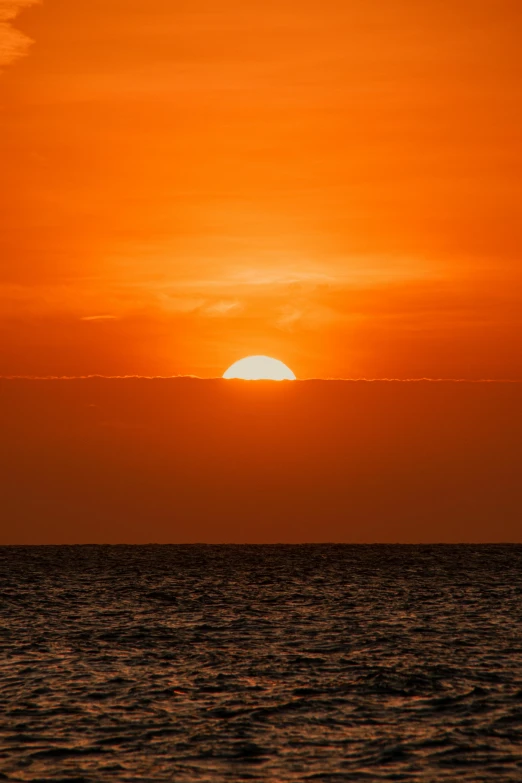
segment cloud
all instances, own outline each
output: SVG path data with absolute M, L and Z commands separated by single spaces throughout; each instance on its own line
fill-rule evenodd
M 40 0 L 0 0 L 0 69 L 26 54 L 32 42 L 30 38 L 22 33 L 14 27 L 11 22 L 16 18 L 21 11 L 40 2 Z
M 214 299 L 202 296 L 198 298 L 178 296 L 161 293 L 158 298 L 164 308 L 168 311 L 174 313 L 200 315 L 212 317 L 223 317 L 236 314 L 243 310 L 243 304 L 237 300 L 220 299 L 214 300 Z
M 99 321 L 112 320 L 116 320 L 117 317 L 114 315 L 95 315 L 91 316 L 84 316 L 80 318 L 80 320 L 85 321 Z
M 304 328 L 307 329 L 318 329 L 326 325 L 336 321 L 345 320 L 347 316 L 345 314 L 328 307 L 312 301 L 307 303 L 303 301 L 294 305 L 290 304 L 285 304 L 280 309 L 280 315 L 276 322 L 278 328 L 288 331 L 293 331 Z
M 242 302 L 236 301 L 221 300 L 213 304 L 208 305 L 204 310 L 204 313 L 211 316 L 225 316 L 242 310 Z

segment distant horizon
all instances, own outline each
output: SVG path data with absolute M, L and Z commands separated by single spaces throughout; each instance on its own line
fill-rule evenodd
M 177 543 L 173 542 L 151 542 L 144 543 L 98 543 L 94 542 L 76 543 L 66 543 L 22 544 L 13 543 L 5 544 L 0 543 L 0 548 L 17 547 L 32 547 L 36 548 L 51 547 L 85 548 L 100 547 L 116 548 L 121 547 L 255 547 L 263 548 L 280 547 L 326 547 L 330 546 L 343 547 L 414 547 L 423 548 L 446 547 L 467 547 L 480 548 L 503 547 L 522 547 L 522 541 L 473 542 L 469 541 L 453 542 L 436 542 L 430 543 L 414 542 L 338 542 L 334 541 L 314 542 L 305 541 L 297 543 L 293 542 L 275 541 L 271 543 L 223 542 L 218 543 L 214 542 L 197 541 Z
M 516 384 L 522 383 L 522 379 L 514 378 L 431 378 L 427 377 L 411 378 L 370 378 L 312 377 L 302 378 L 298 377 L 292 381 L 253 380 L 233 379 L 225 379 L 219 376 L 175 375 L 117 375 L 113 376 L 107 375 L 91 374 L 93 375 L 65 376 L 35 376 L 13 375 L 0 376 L 0 380 L 32 380 L 36 381 L 47 380 L 87 380 L 91 379 L 108 380 L 189 380 L 238 382 L 255 383 L 288 383 L 318 381 L 362 382 L 373 383 L 380 382 L 417 383 L 422 382 L 445 383 L 497 383 L 501 384 L 510 383 Z

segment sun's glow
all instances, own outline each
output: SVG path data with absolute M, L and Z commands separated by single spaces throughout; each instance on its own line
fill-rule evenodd
M 260 355 L 258 356 L 250 356 L 236 362 L 229 367 L 224 374 L 222 378 L 229 379 L 258 380 L 272 380 L 276 381 L 289 380 L 297 380 L 295 375 L 282 361 L 265 356 Z

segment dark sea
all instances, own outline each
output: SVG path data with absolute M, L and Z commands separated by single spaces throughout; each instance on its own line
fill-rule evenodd
M 522 546 L 428 546 L 346 545 L 256 546 L 146 546 L 0 547 L 1 628 L 0 687 L 0 779 L 19 781 L 175 781 L 179 783 L 201 781 L 522 781 Z

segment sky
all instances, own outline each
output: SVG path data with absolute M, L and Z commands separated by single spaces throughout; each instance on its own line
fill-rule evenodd
M 300 378 L 411 378 L 522 379 L 522 49 L 522 4 L 515 0 L 161 0 L 0 0 L 0 141 L 2 149 L 2 187 L 0 193 L 0 376 L 169 375 L 220 376 L 231 363 L 248 354 L 266 354 L 285 361 Z

